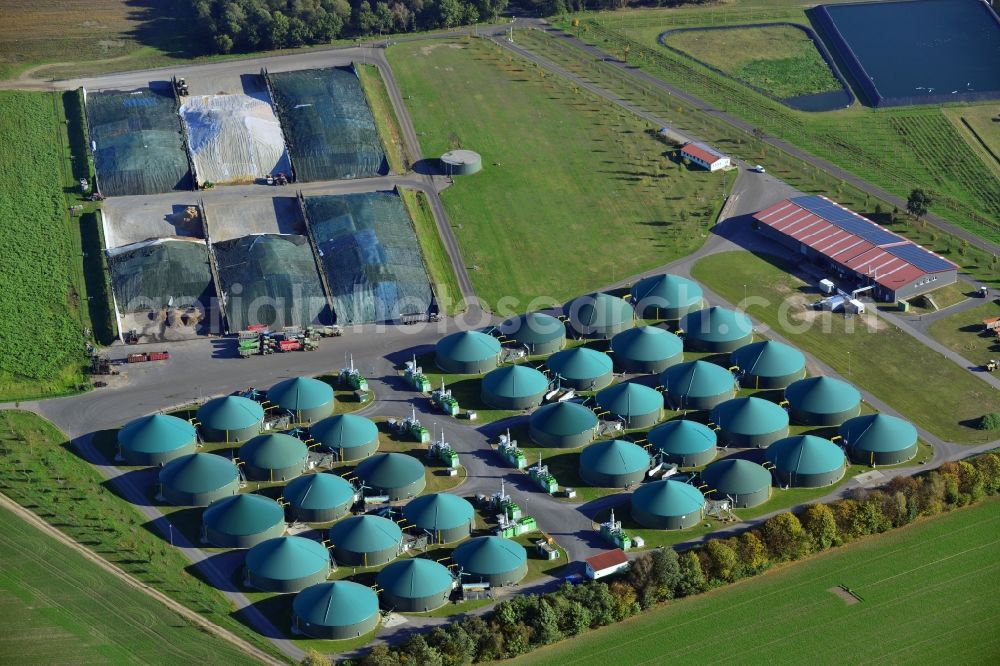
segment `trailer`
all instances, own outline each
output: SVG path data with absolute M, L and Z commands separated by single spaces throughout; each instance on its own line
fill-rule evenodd
M 136 363 L 156 361 L 167 360 L 171 357 L 168 351 L 159 351 L 157 352 L 153 352 L 131 353 L 127 355 L 126 360 L 127 363 Z

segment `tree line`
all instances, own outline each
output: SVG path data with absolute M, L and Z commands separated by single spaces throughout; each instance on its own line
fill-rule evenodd
M 187 0 L 197 35 L 203 38 L 207 50 L 215 53 L 248 52 L 328 43 L 339 38 L 365 37 L 448 28 L 480 22 L 495 23 L 508 8 L 508 0 Z M 707 0 L 527 0 L 520 5 L 530 14 L 547 16 L 588 9 L 618 9 L 628 6 L 666 6 L 682 4 L 701 4 Z
M 512 658 L 540 647 L 603 626 L 616 623 L 661 603 L 692 595 L 760 573 L 777 564 L 795 560 L 871 535 L 909 524 L 915 520 L 979 502 L 986 496 L 1000 494 L 1000 455 L 990 452 L 966 461 L 944 463 L 940 468 L 915 477 L 897 477 L 878 490 L 857 490 L 850 497 L 827 504 L 812 504 L 799 514 L 783 512 L 738 535 L 723 539 L 711 539 L 679 554 L 672 549 L 657 549 L 634 560 L 626 573 L 608 583 L 593 580 L 579 585 L 566 584 L 551 593 L 519 595 L 498 603 L 492 611 L 438 627 L 426 634 L 414 634 L 400 646 L 377 645 L 363 658 L 341 662 L 345 666 L 456 666 Z

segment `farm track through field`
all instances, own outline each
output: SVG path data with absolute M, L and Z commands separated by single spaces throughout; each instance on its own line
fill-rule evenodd
M 76 552 L 105 571 L 113 575 L 131 587 L 149 596 L 207 632 L 229 642 L 248 655 L 264 663 L 277 665 L 282 663 L 244 641 L 230 632 L 208 621 L 203 617 L 155 589 L 144 584 L 106 560 L 98 556 L 63 533 L 4 495 L 0 492 L 0 504 L 23 520 Z M 103 606 L 108 614 L 114 615 L 117 611 L 112 604 L 105 602 L 98 597 L 95 601 Z M 47 563 L 40 559 L 38 565 L 48 567 L 55 576 L 61 572 L 56 565 Z M 153 627 L 139 628 L 147 633 L 162 637 Z M 74 585 L 83 590 L 70 575 L 64 582 L 69 585 Z

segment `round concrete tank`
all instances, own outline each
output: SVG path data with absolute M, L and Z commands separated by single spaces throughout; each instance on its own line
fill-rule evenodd
M 698 422 L 682 419 L 675 419 L 657 426 L 650 431 L 647 437 L 654 450 L 663 454 L 665 461 L 683 467 L 699 467 L 710 463 L 717 456 L 717 439 L 715 431 Z
M 787 436 L 789 431 L 789 421 L 787 412 L 777 404 L 757 397 L 740 397 L 720 404 L 711 411 L 710 420 L 720 427 L 720 437 L 727 445 L 739 448 L 746 448 L 750 447 L 765 448 L 777 440 Z
M 327 548 L 314 540 L 296 536 L 271 538 L 250 548 L 245 557 L 244 581 L 248 586 L 264 591 L 284 593 L 300 591 L 312 585 L 324 582 L 330 573 L 330 557 Z
M 218 499 L 239 493 L 240 478 L 238 469 L 231 460 L 214 454 L 202 453 L 195 453 L 172 460 L 160 470 L 158 478 L 160 493 L 165 501 L 178 506 L 206 506 Z
M 425 469 L 419 460 L 402 453 L 391 452 L 374 456 L 363 461 L 355 468 L 355 473 L 372 490 L 372 494 L 383 494 L 388 496 L 391 502 L 415 496 L 422 492 L 426 484 Z
M 297 438 L 283 433 L 271 433 L 257 436 L 250 440 L 239 449 L 239 457 L 245 464 L 245 473 L 248 479 L 273 482 L 290 480 L 303 474 L 308 456 L 308 450 L 304 442 Z
M 179 457 L 195 453 L 197 442 L 197 433 L 195 427 L 187 421 L 176 417 L 160 414 L 155 414 L 132 421 L 118 431 L 117 438 L 121 455 L 129 466 L 156 466 L 163 465 Z
M 697 360 L 679 364 L 669 368 L 660 375 L 660 383 L 667 388 L 666 402 L 673 408 L 679 410 L 700 410 L 711 409 L 719 404 L 735 397 L 738 388 L 731 372 L 725 368 L 707 361 Z
M 625 488 L 641 483 L 650 467 L 651 459 L 645 449 L 631 442 L 615 439 L 596 442 L 584 449 L 579 458 L 579 476 L 587 483 L 595 487 L 614 488 Z
M 800 351 L 788 345 L 770 340 L 765 340 L 740 347 L 731 354 L 731 364 L 739 368 L 741 385 L 753 389 L 783 389 L 793 382 L 803 378 L 805 373 L 805 357 Z
M 282 536 L 286 528 L 284 510 L 278 503 L 268 497 L 247 493 L 217 500 L 208 506 L 203 513 L 203 535 L 206 541 L 217 547 L 224 548 L 250 548 L 266 540 Z
M 705 500 L 700 490 L 689 484 L 674 480 L 666 479 L 642 485 L 635 490 L 631 497 L 631 511 L 633 519 L 642 526 L 653 529 L 685 529 L 698 524 L 704 515 Z
M 323 449 L 335 453 L 340 461 L 352 461 L 364 459 L 372 455 L 379 449 L 379 434 L 377 425 L 369 419 L 355 414 L 338 414 L 314 424 L 309 430 L 310 437 L 318 442 Z
M 418 557 L 413 557 L 389 564 L 376 576 L 376 582 L 382 590 L 382 597 L 385 607 L 400 612 L 426 612 L 443 606 L 449 599 L 455 582 L 450 571 L 443 565 L 435 561 Z
M 684 316 L 680 323 L 680 327 L 684 332 L 685 344 L 689 350 L 713 353 L 729 353 L 752 342 L 753 329 L 751 320 L 743 313 L 715 306 L 690 313 Z
M 263 428 L 264 409 L 255 401 L 239 396 L 230 395 L 211 400 L 202 405 L 197 412 L 203 438 L 210 442 L 241 442 L 259 434 Z
M 540 405 L 549 385 L 549 380 L 539 371 L 525 365 L 507 365 L 492 371 L 483 378 L 481 388 L 481 397 L 486 404 L 496 409 L 507 410 L 523 410 Z
M 437 342 L 435 350 L 435 363 L 445 373 L 466 374 L 482 374 L 498 367 L 501 348 L 499 341 L 492 336 L 476 331 L 461 331 L 444 337 Z
M 789 412 L 792 419 L 798 424 L 818 426 L 838 426 L 848 419 L 858 416 L 860 412 L 861 396 L 860 392 L 848 383 L 825 376 L 818 376 L 800 380 L 789 385 L 785 391 L 785 397 L 789 404 Z
M 634 285 L 631 291 L 632 299 L 636 311 L 641 318 L 657 320 L 678 320 L 685 315 L 701 308 L 703 300 L 702 289 L 698 284 L 685 278 L 670 274 L 662 274 L 643 279 Z
M 474 525 L 474 508 L 468 501 L 458 496 L 446 493 L 423 495 L 410 501 L 403 509 L 403 516 L 418 529 L 432 534 L 434 543 L 450 543 L 459 541 L 469 536 Z
M 541 446 L 553 448 L 577 448 L 587 445 L 594 439 L 599 420 L 592 410 L 577 403 L 569 402 L 556 402 L 542 407 L 531 414 L 529 421 L 529 435 L 531 440 Z
M 459 545 L 452 553 L 452 558 L 460 566 L 470 582 L 487 582 L 494 588 L 518 583 L 527 573 L 527 555 L 523 546 L 506 538 L 491 536 L 472 538 Z
M 307 588 L 296 595 L 292 602 L 293 614 L 293 630 L 314 638 L 338 640 L 359 637 L 373 630 L 378 624 L 380 615 L 377 595 L 370 587 L 349 581 L 323 582 Z
M 547 367 L 552 371 L 554 378 L 558 378 L 559 385 L 563 388 L 569 388 L 577 390 L 599 390 L 609 385 L 613 378 L 613 364 L 611 359 L 608 355 L 598 351 L 584 347 L 578 347 L 554 353 L 546 362 Z
M 839 433 L 843 439 L 849 456 L 857 463 L 872 466 L 894 465 L 908 461 L 916 456 L 918 449 L 918 433 L 915 427 L 907 421 L 885 414 L 872 414 L 855 417 L 845 422 L 839 429 Z
M 282 495 L 289 503 L 292 515 L 298 520 L 309 523 L 322 523 L 336 520 L 347 514 L 356 499 L 357 491 L 351 483 L 336 474 L 321 472 L 302 476 L 294 480 L 285 487 Z
M 774 465 L 777 476 L 783 486 L 812 488 L 830 485 L 840 480 L 846 472 L 846 458 L 840 447 L 826 439 L 809 435 L 799 435 L 779 440 L 770 445 L 765 453 L 767 460 Z
M 725 458 L 709 465 L 701 474 L 701 480 L 707 485 L 715 499 L 720 500 L 731 498 L 734 508 L 751 508 L 764 503 L 769 499 L 771 490 L 771 474 L 762 466 L 743 459 Z
M 271 387 L 267 392 L 268 401 L 291 414 L 295 423 L 312 423 L 333 414 L 334 410 L 334 391 L 330 385 L 322 381 L 308 377 L 295 377 L 280 382 Z
M 596 395 L 596 402 L 600 407 L 623 421 L 626 429 L 635 429 L 649 427 L 661 420 L 663 416 L 664 400 L 661 393 L 647 386 L 632 382 L 627 382 L 612 386 L 603 390 Z
M 683 342 L 676 335 L 656 326 L 642 326 L 624 331 L 614 336 L 611 343 L 615 363 L 621 370 L 631 373 L 658 373 L 683 361 Z
M 480 155 L 474 151 L 461 149 L 457 149 L 444 153 L 440 159 L 440 165 L 443 172 L 449 176 L 463 176 L 472 175 L 482 170 L 482 159 Z
M 565 323 L 550 315 L 534 312 L 507 319 L 498 326 L 499 332 L 508 339 L 512 340 L 518 345 L 526 348 L 530 355 L 549 355 L 565 347 L 566 335 Z
M 579 338 L 610 339 L 616 334 L 634 325 L 634 311 L 627 301 L 606 293 L 592 293 L 575 299 L 564 306 L 564 313 L 568 318 L 570 327 Z
M 357 566 L 367 567 L 380 565 L 395 559 L 399 554 L 402 541 L 402 532 L 398 525 L 387 518 L 367 514 L 346 518 L 332 525 L 329 531 L 329 539 L 333 546 L 334 559 L 338 565 Z

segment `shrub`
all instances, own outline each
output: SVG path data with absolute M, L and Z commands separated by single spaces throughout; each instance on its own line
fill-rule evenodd
M 1000 413 L 992 412 L 994 413 L 988 413 L 981 417 L 978 428 L 982 430 L 993 431 L 1000 430 Z

